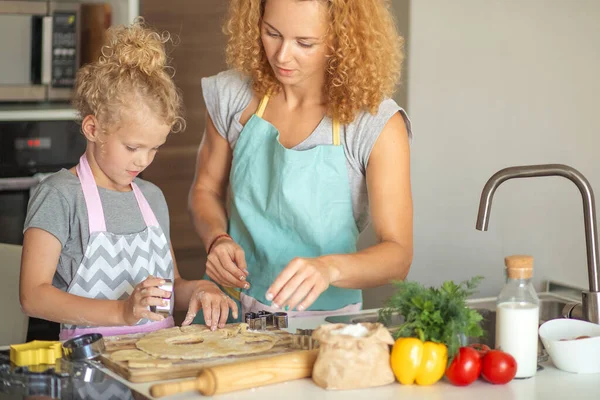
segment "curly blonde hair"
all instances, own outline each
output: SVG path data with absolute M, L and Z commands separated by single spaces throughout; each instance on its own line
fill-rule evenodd
M 83 66 L 78 72 L 73 103 L 82 119 L 88 115 L 94 115 L 104 128 L 116 126 L 123 119 L 122 110 L 134 111 L 141 105 L 146 106 L 155 113 L 156 117 L 170 127 L 172 132 L 178 132 L 185 129 L 185 121 L 182 115 L 182 98 L 172 79 L 174 70 L 168 64 L 164 44 L 171 40 L 167 32 L 161 34 L 147 27 L 143 18 L 137 18 L 132 25 L 112 27 L 108 30 L 106 40 L 102 50 L 102 56 L 95 62 Z
M 324 90 L 328 106 L 327 114 L 345 124 L 352 122 L 360 111 L 365 110 L 375 114 L 382 100 L 392 96 L 400 79 L 404 40 L 397 32 L 388 0 L 297 0 L 301 1 L 321 1 L 327 9 L 329 18 L 328 37 L 329 54 L 327 68 L 327 80 Z M 229 66 L 251 78 L 253 90 L 261 96 L 266 93 L 275 93 L 280 90 L 280 84 L 276 78 L 268 61 L 262 45 L 260 27 L 266 0 L 231 0 L 227 18 L 223 28 L 224 33 L 229 36 L 226 52 L 226 59 Z

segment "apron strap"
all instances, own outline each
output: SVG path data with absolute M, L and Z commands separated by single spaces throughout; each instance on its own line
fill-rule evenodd
M 263 98 L 261 100 L 258 108 L 255 114 L 259 117 L 262 118 L 263 115 L 270 98 L 268 94 L 265 94 Z
M 335 146 L 339 146 L 340 144 L 340 125 L 338 120 L 334 118 L 333 123 L 333 133 L 332 131 L 333 137 L 333 145 Z
M 338 119 L 333 119 L 332 134 L 332 141 L 334 146 L 338 146 L 341 144 L 340 137 L 340 125 Z M 262 118 L 265 110 L 269 101 L 270 97 L 268 94 L 265 94 L 261 100 L 259 104 L 258 108 L 255 114 L 259 117 Z
M 102 205 L 98 189 L 86 156 L 85 154 L 80 157 L 80 161 L 76 168 L 79 179 L 81 183 L 87 210 L 89 225 L 89 231 L 90 235 L 95 232 L 106 232 L 106 223 Z M 157 219 L 145 197 L 135 182 L 132 182 L 131 185 L 137 202 L 143 217 L 146 226 L 159 226 Z
M 157 219 L 150 206 L 143 194 L 136 183 L 132 181 L 131 185 L 139 207 L 146 225 L 147 227 L 154 226 L 159 226 Z
M 80 161 L 76 168 L 79 179 L 81 183 L 87 210 L 89 225 L 89 231 L 90 235 L 94 232 L 106 232 L 106 225 L 101 200 L 92 172 L 85 154 L 80 157 Z

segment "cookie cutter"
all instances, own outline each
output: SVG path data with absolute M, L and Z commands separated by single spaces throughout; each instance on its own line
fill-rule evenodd
M 288 317 L 287 313 L 283 312 L 277 312 L 273 313 L 274 322 L 274 326 L 279 329 L 286 328 L 288 327 Z
M 265 330 L 273 328 L 276 329 L 283 328 L 287 328 L 287 313 L 283 312 L 278 312 L 272 313 L 265 310 L 261 310 L 257 312 L 249 312 L 245 313 L 244 317 L 244 321 L 249 325 L 249 329 L 256 330 Z
M 268 326 L 267 322 L 268 316 L 264 314 L 258 314 L 262 312 L 257 312 L 259 313 L 249 312 L 245 314 L 245 322 L 249 325 L 249 329 L 254 330 L 267 330 Z
M 105 350 L 105 345 L 103 337 L 100 333 L 92 333 L 90 334 L 86 334 L 69 339 L 62 344 L 63 356 L 66 360 L 75 361 L 92 360 L 100 356 Z
M 313 329 L 297 329 L 295 334 L 293 335 L 292 342 L 292 347 L 297 349 L 310 350 L 314 349 L 319 348 L 319 340 L 312 338 Z
M 252 325 L 252 321 L 257 317 L 257 313 L 253 312 L 246 312 L 244 316 L 244 322 L 248 324 L 250 326 Z
M 268 327 L 274 327 L 274 320 L 273 313 L 270 312 L 265 310 L 261 310 L 257 312 L 257 316 L 262 317 L 266 317 L 266 323 Z
M 164 284 L 159 286 L 158 288 L 165 291 L 171 292 L 171 298 L 163 298 L 165 305 L 154 306 L 150 306 L 150 310 L 151 312 L 160 314 L 166 317 L 171 315 L 172 311 L 171 302 L 173 290 L 173 281 L 170 279 L 162 279 L 166 282 Z
M 41 341 L 35 340 L 27 343 L 21 344 L 10 345 L 10 361 L 19 366 L 26 366 L 51 364 L 55 364 L 56 360 L 62 358 L 62 349 L 60 341 Z

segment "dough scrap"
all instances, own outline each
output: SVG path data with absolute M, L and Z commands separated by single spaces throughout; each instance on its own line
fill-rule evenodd
M 244 323 L 227 325 L 223 328 L 212 331 L 204 325 L 195 325 L 169 328 L 150 333 L 135 343 L 137 348 L 155 357 L 171 359 L 204 359 L 216 357 L 224 357 L 232 355 L 241 355 L 259 353 L 271 349 L 279 340 L 275 335 L 262 332 L 247 331 L 248 325 Z
M 173 361 L 168 360 L 146 359 L 148 360 L 130 360 L 127 365 L 131 368 L 167 368 L 173 365 Z
M 109 356 L 114 361 L 144 360 L 151 358 L 148 354 L 142 351 L 133 349 L 129 349 L 125 350 L 120 350 L 116 351 Z

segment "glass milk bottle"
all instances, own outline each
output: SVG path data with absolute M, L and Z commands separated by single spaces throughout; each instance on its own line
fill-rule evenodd
M 517 363 L 516 378 L 526 378 L 534 376 L 537 370 L 538 338 L 539 304 L 539 299 L 531 282 L 533 274 L 533 257 L 524 255 L 505 256 L 506 276 L 506 283 L 498 297 L 496 305 L 496 340 L 495 347 L 512 355 Z

